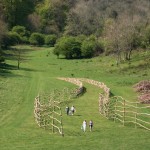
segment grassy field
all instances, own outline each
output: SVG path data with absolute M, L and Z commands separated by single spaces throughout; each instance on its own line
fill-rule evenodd
M 99 57 L 91 59 L 82 59 L 66 60 L 62 58 L 58 59 L 52 53 L 52 49 L 48 48 L 37 48 L 25 46 L 21 46 L 17 48 L 26 49 L 27 52 L 24 55 L 24 61 L 22 61 L 20 70 L 17 70 L 17 61 L 14 60 L 12 56 L 9 56 L 7 60 L 7 69 L 1 69 L 0 72 L 0 144 L 0 150 L 64 150 L 62 149 L 69 150 L 71 149 L 76 150 L 150 150 L 150 132 L 140 128 L 136 129 L 130 126 L 124 127 L 119 123 L 115 123 L 106 119 L 98 113 L 98 95 L 100 91 L 97 87 L 84 83 L 87 91 L 84 95 L 70 102 L 69 106 L 75 105 L 77 111 L 74 116 L 66 116 L 65 111 L 65 106 L 62 108 L 63 112 L 64 138 L 57 134 L 52 134 L 50 131 L 39 128 L 35 122 L 33 113 L 34 105 L 34 99 L 38 94 L 43 93 L 51 92 L 55 89 L 63 89 L 64 87 L 73 88 L 76 86 L 74 85 L 57 79 L 57 77 L 81 77 L 93 79 L 104 83 L 111 88 L 113 95 L 119 95 L 131 101 L 137 101 L 137 93 L 135 93 L 132 87 L 134 84 L 141 80 L 150 79 L 150 70 L 148 62 L 150 62 L 149 58 L 150 52 L 144 52 L 135 54 L 130 63 L 124 63 L 119 66 L 121 67 L 116 67 L 114 57 Z M 91 118 L 94 122 L 94 127 L 93 132 L 90 132 L 88 128 L 86 133 L 83 133 L 80 126 L 85 118 L 88 122 Z

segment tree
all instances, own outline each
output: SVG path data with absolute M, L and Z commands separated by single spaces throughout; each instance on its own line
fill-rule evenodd
M 54 52 L 55 55 L 59 56 L 60 54 L 64 56 L 68 59 L 75 58 L 80 58 L 81 56 L 81 44 L 76 38 L 71 36 L 66 36 L 68 37 L 63 37 L 59 39 L 55 45 Z
M 122 60 L 130 60 L 131 58 L 131 54 L 132 50 L 136 48 L 138 46 L 136 42 L 137 42 L 137 39 L 139 36 L 140 35 L 137 29 L 137 25 L 139 21 L 140 20 L 133 20 L 133 18 L 126 16 L 122 17 L 122 16 L 115 20 L 110 19 L 106 20 L 105 24 L 105 28 L 104 35 L 106 41 L 107 39 L 108 43 L 106 49 L 110 50 L 114 53 L 116 54 L 116 60 L 117 66 L 121 61 Z
M 23 59 L 23 53 L 22 49 L 18 48 L 13 50 L 15 57 L 15 58 L 17 61 L 17 68 L 20 69 L 20 64 L 22 63 Z
M 57 34 L 61 32 L 63 32 L 64 28 L 66 24 L 66 14 L 68 10 L 68 6 L 66 1 L 58 0 L 45 0 L 44 3 L 39 6 L 36 11 L 37 11 L 37 13 L 41 18 L 41 24 L 42 22 L 41 28 L 43 33 L 50 34 Z
M 0 19 L 0 47 L 2 44 L 2 40 L 5 35 L 6 35 L 7 31 L 7 27 L 5 22 Z
M 148 25 L 143 32 L 143 36 L 141 45 L 142 45 L 143 48 L 150 48 L 150 25 Z
M 119 43 L 120 45 L 120 36 L 119 32 L 118 23 L 117 23 L 113 20 L 111 19 L 109 19 L 105 21 L 105 25 L 104 36 L 105 40 L 108 41 L 108 42 L 105 48 L 105 51 L 114 51 L 112 52 L 116 53 L 116 60 L 117 66 L 120 62 L 121 56 L 121 49 Z
M 28 15 L 27 20 L 28 25 L 27 26 L 28 29 L 33 32 L 41 32 L 42 24 L 41 19 L 42 21 L 40 14 L 39 16 L 36 12 L 32 12 L 34 13 Z
M 82 43 L 81 48 L 81 53 L 83 57 L 88 58 L 92 58 L 90 57 L 96 56 L 103 52 L 103 47 L 102 43 L 98 42 L 96 37 L 91 35 L 91 36 L 86 38 Z
M 7 32 L 7 27 L 5 23 L 0 19 L 0 62 L 3 62 L 4 61 L 3 52 L 2 45 L 3 47 L 3 40 Z
M 100 1 L 95 0 L 97 1 L 91 0 L 93 1 L 86 1 L 82 0 L 77 2 L 74 8 L 70 9 L 67 19 L 67 24 L 65 28 L 65 34 L 70 35 L 74 35 L 74 36 L 82 34 L 88 35 L 95 34 L 101 34 L 101 33 L 103 26 L 103 20 L 101 12 L 99 8 L 101 5 L 100 6 Z
M 45 44 L 48 45 L 52 47 L 55 45 L 57 38 L 57 36 L 53 34 L 54 35 L 49 35 L 45 36 Z
M 27 29 L 23 26 L 17 25 L 19 26 L 14 26 L 11 31 L 11 32 L 16 33 L 19 35 L 21 40 L 20 43 L 28 43 L 28 39 L 30 34 L 30 32 L 26 30 Z
M 22 25 L 26 23 L 26 21 L 28 14 L 32 12 L 34 8 L 35 0 L 24 0 L 26 1 L 22 0 L 2 0 L 3 9 L 5 14 L 5 19 L 8 24 L 9 28 L 13 27 L 15 25 Z
M 30 43 L 30 44 L 38 46 L 44 45 L 44 35 L 40 33 L 32 33 L 29 39 Z

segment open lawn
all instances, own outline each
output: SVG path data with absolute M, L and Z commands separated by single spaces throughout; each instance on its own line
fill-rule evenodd
M 80 97 L 70 102 L 69 105 L 74 105 L 77 111 L 74 116 L 67 116 L 65 113 L 65 106 L 62 108 L 63 114 L 64 138 L 57 134 L 52 134 L 50 131 L 39 128 L 34 119 L 33 108 L 34 110 L 34 99 L 38 94 L 51 92 L 55 89 L 63 89 L 64 87 L 75 88 L 76 86 L 70 83 L 56 79 L 59 77 L 83 77 L 103 82 L 110 88 L 113 95 L 119 95 L 130 101 L 137 101 L 137 93 L 135 93 L 132 87 L 134 84 L 141 80 L 150 79 L 150 66 L 149 61 L 150 52 L 144 52 L 134 55 L 130 63 L 124 63 L 119 66 L 121 67 L 116 67 L 114 57 L 98 57 L 91 59 L 81 59 L 67 60 L 62 58 L 58 59 L 53 54 L 51 48 L 38 48 L 26 46 L 20 46 L 19 48 L 28 50 L 24 55 L 24 59 L 20 66 L 20 70 L 17 70 L 17 62 L 11 56 L 6 60 L 8 69 L 1 69 L 0 72 L 0 144 L 0 150 L 76 150 L 150 150 L 150 132 L 143 129 L 131 127 L 124 127 L 119 123 L 115 123 L 101 116 L 98 111 L 98 95 L 100 91 L 97 87 L 84 83 L 86 89 L 86 93 Z M 85 118 L 88 122 L 91 118 L 94 122 L 94 127 L 91 133 L 87 127 L 87 132 L 83 133 L 80 126 Z

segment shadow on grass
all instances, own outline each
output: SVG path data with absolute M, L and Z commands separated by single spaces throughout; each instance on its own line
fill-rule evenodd
M 10 50 L 5 50 L 5 55 L 4 53 L 5 59 L 9 60 L 13 60 L 16 61 L 17 60 L 19 55 L 20 55 L 22 61 L 26 61 L 30 60 L 33 56 L 31 56 L 27 55 L 29 51 L 30 50 L 25 49 L 21 49 L 21 53 L 18 49 L 14 48 L 11 48 L 11 50 L 9 49 Z
M 42 71 L 38 70 L 27 68 L 20 68 L 19 70 L 31 72 L 33 71 L 34 72 L 40 72 Z
M 12 70 L 16 70 L 17 69 L 16 66 L 11 65 L 3 63 L 0 63 L 0 76 L 3 77 L 11 77 L 16 76 L 18 75 L 14 75 L 11 71 Z
M 12 77 L 18 77 L 22 75 L 19 75 L 14 74 L 9 70 L 0 68 L 0 77 L 5 77 L 3 78 Z
M 20 66 L 20 69 L 16 68 L 18 67 L 13 65 L 2 63 L 0 63 L 0 76 L 3 77 L 13 77 L 22 76 L 20 75 L 19 75 L 12 73 L 12 70 L 29 71 L 27 72 L 35 71 L 33 72 L 38 72 L 41 70 L 37 70 L 26 68 L 21 68 Z
M 17 70 L 17 67 L 15 66 L 4 63 L 1 63 L 0 66 L 1 69 L 10 70 Z

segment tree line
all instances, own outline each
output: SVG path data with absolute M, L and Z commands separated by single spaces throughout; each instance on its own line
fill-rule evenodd
M 54 50 L 54 54 L 58 56 L 63 55 L 67 58 L 72 59 L 70 58 L 93 57 L 104 53 L 107 55 L 112 54 L 112 53 L 116 55 L 117 65 L 122 60 L 131 60 L 131 51 L 140 48 L 150 49 L 150 0 L 116 0 L 47 0 L 0 0 L 0 6 L 0 61 L 4 61 L 3 53 L 5 49 L 12 45 L 19 44 L 31 44 L 40 46 L 43 45 L 55 46 Z

